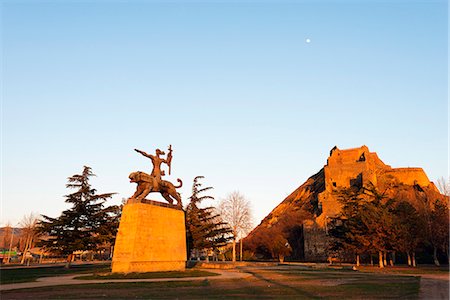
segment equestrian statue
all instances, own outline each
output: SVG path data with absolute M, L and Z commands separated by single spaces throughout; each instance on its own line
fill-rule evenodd
M 177 207 L 181 208 L 182 206 L 180 194 L 175 189 L 182 187 L 182 181 L 178 178 L 179 185 L 175 186 L 170 182 L 162 179 L 162 176 L 165 176 L 165 171 L 161 169 L 161 164 L 166 164 L 168 167 L 169 176 L 171 172 L 172 151 L 173 152 L 171 144 L 168 149 L 168 153 L 166 158 L 160 157 L 166 153 L 157 148 L 154 156 L 138 149 L 133 149 L 137 152 L 148 158 L 152 161 L 153 167 L 152 171 L 150 175 L 146 173 L 138 171 L 139 172 L 132 172 L 129 176 L 130 182 L 137 183 L 137 188 L 135 193 L 128 199 L 134 202 L 142 202 L 149 193 L 153 192 L 157 192 L 161 193 L 162 197 L 168 201 L 172 206 L 175 199 L 177 202 Z

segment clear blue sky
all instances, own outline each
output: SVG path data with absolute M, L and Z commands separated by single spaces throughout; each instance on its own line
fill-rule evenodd
M 366 145 L 386 163 L 395 167 L 422 166 L 431 180 L 448 176 L 448 1 L 374 1 L 130 1 L 1 1 L 2 99 L 2 201 L 0 226 L 9 221 L 14 224 L 31 211 L 57 217 L 67 206 L 62 196 L 71 192 L 65 188 L 66 177 L 81 172 L 83 165 L 90 165 L 97 177 L 91 182 L 99 192 L 118 192 L 110 204 L 118 203 L 135 191 L 135 185 L 128 182 L 128 173 L 139 170 L 151 172 L 151 162 L 133 151 L 135 147 L 148 152 L 173 144 L 174 152 L 172 180 L 182 178 L 185 186 L 180 189 L 185 203 L 190 194 L 192 179 L 197 175 L 205 176 L 204 185 L 215 187 L 212 194 L 218 200 L 237 189 L 253 204 L 255 225 L 290 193 L 325 164 L 330 149 L 336 145 L 341 149 Z

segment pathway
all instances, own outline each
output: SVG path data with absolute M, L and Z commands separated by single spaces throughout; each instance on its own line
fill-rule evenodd
M 420 284 L 419 299 L 429 300 L 430 299 L 450 299 L 449 292 L 449 288 L 450 280 L 448 274 L 416 274 L 421 277 Z
M 69 275 L 53 277 L 42 277 L 33 282 L 18 283 L 12 284 L 6 284 L 0 285 L 0 291 L 19 289 L 34 288 L 51 286 L 64 285 L 89 284 L 102 283 L 145 282 L 158 282 L 181 281 L 195 281 L 223 279 L 236 279 L 247 278 L 253 275 L 241 272 L 234 270 L 215 270 L 212 272 L 220 274 L 219 276 L 187 277 L 179 278 L 165 278 L 143 279 L 113 279 L 91 280 L 85 280 L 73 279 L 76 277 L 81 276 L 84 274 Z

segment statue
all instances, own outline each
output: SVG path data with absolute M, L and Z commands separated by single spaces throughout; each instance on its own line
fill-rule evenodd
M 173 199 L 177 200 L 177 207 L 182 207 L 181 198 L 178 192 L 176 192 L 176 188 L 180 188 L 182 185 L 182 181 L 178 178 L 179 186 L 174 186 L 170 181 L 162 180 L 162 176 L 165 176 L 165 172 L 160 168 L 163 163 L 168 166 L 169 176 L 171 172 L 172 148 L 170 144 L 168 153 L 166 159 L 160 157 L 166 153 L 156 148 L 155 155 L 147 154 L 146 152 L 136 149 L 133 150 L 152 160 L 153 168 L 150 175 L 143 172 L 134 172 L 129 175 L 130 182 L 134 182 L 138 184 L 137 189 L 133 196 L 129 200 L 140 202 L 151 192 L 160 192 L 163 197 L 171 204 L 173 204 Z

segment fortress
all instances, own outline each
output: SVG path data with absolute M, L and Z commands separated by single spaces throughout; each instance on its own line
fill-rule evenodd
M 422 168 L 394 168 L 382 162 L 375 152 L 370 152 L 367 146 L 342 150 L 335 147 L 331 149 L 327 164 L 316 174 L 312 176 L 277 206 L 249 235 L 247 239 L 254 244 L 258 244 L 258 242 L 268 229 L 278 226 L 283 227 L 282 231 L 289 232 L 288 240 L 293 249 L 293 258 L 303 260 L 326 260 L 327 226 L 328 220 L 338 215 L 341 209 L 341 205 L 338 198 L 340 190 L 352 187 L 359 188 L 372 185 L 389 197 L 406 200 L 416 207 L 424 204 L 429 197 L 435 198 L 443 198 L 436 187 L 428 178 Z M 303 212 L 311 213 L 307 216 Z
M 341 209 L 336 197 L 336 191 L 343 188 L 357 187 L 359 188 L 366 186 L 370 183 L 382 190 L 390 188 L 394 188 L 400 184 L 410 186 L 419 186 L 423 188 L 428 188 L 438 193 L 439 192 L 435 185 L 430 181 L 422 168 L 392 168 L 381 161 L 375 152 L 370 152 L 366 145 L 356 148 L 341 150 L 335 147 L 330 151 L 330 155 L 324 168 L 324 179 L 325 189 L 318 194 L 318 204 L 322 211 L 320 215 L 317 217 L 316 222 L 322 226 L 325 226 L 324 218 L 336 216 Z

